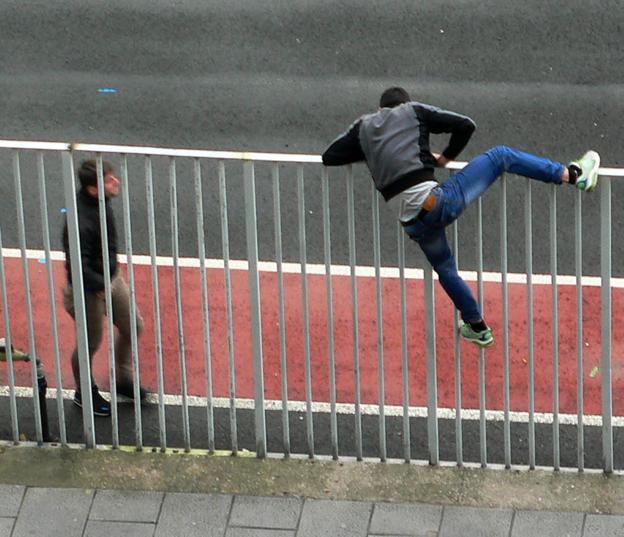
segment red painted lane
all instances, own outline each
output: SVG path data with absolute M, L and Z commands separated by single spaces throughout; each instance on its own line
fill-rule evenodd
M 206 395 L 200 279 L 198 269 L 182 268 L 184 329 L 189 392 L 195 395 Z M 527 319 L 525 285 L 509 284 L 511 410 L 524 411 L 528 409 Z M 350 277 L 333 276 L 336 373 L 339 402 L 354 402 L 354 387 Z M 362 403 L 378 403 L 377 335 L 374 278 L 358 277 L 360 355 Z M 567 413 L 576 413 L 576 299 L 574 286 L 559 286 L 560 411 Z M 327 313 L 324 276 L 310 275 L 309 280 L 310 322 L 313 395 L 315 401 L 329 401 L 329 383 Z M 536 411 L 552 411 L 552 359 L 551 287 L 537 284 L 534 288 L 535 313 Z M 247 271 L 233 270 L 232 280 L 237 397 L 253 398 L 253 373 Z M 383 280 L 385 389 L 385 404 L 402 405 L 399 291 L 399 280 L 388 278 Z M 305 400 L 301 275 L 285 274 L 285 281 L 289 400 Z M 265 394 L 268 399 L 281 399 L 277 277 L 275 273 L 263 272 L 261 276 Z M 408 344 L 410 360 L 410 405 L 426 406 L 426 380 L 422 280 L 408 280 Z M 210 269 L 208 273 L 213 361 L 213 388 L 215 396 L 228 396 L 228 355 L 223 270 Z M 588 287 L 583 290 L 585 329 L 585 412 L 600 414 L 600 373 L 594 368 L 600 366 L 600 288 Z M 172 394 L 180 393 L 180 383 L 173 271 L 172 267 L 159 267 L 163 352 L 165 368 L 165 392 Z M 452 309 L 450 302 L 436 283 L 438 391 L 440 407 L 455 407 Z M 487 352 L 487 407 L 495 411 L 503 408 L 503 347 L 501 323 L 501 286 L 496 283 L 485 283 L 487 319 L 494 329 L 498 341 Z M 35 260 L 29 260 L 37 350 L 45 365 L 50 385 L 55 385 L 48 295 L 44 265 Z M 156 360 L 150 267 L 135 266 L 139 304 L 145 323 L 145 331 L 140 341 L 140 363 L 142 382 L 151 390 L 156 390 Z M 29 348 L 21 260 L 5 259 L 9 290 L 9 303 L 14 343 L 21 348 Z M 64 282 L 64 267 L 56 261 L 54 265 L 64 387 L 72 387 L 69 359 L 74 340 L 73 323 L 62 307 L 61 288 Z M 462 346 L 462 390 L 464 408 L 478 408 L 478 351 L 465 342 Z M 615 330 L 613 345 L 613 390 L 616 395 L 624 388 L 623 339 Z M 94 374 L 101 387 L 108 387 L 106 348 L 102 348 L 94 361 Z M 619 326 L 624 317 L 621 296 L 624 290 L 613 289 L 613 325 Z M 16 370 L 18 385 L 30 385 L 28 365 L 18 363 Z M 624 402 L 616 397 L 613 411 L 618 415 L 624 414 Z M 0 370 L 0 382 L 7 385 L 5 365 Z

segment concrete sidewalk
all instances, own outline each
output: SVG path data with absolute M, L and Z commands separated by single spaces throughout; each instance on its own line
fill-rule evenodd
M 624 477 L 589 474 L 445 468 L 399 464 L 271 459 L 259 460 L 254 457 L 229 457 L 200 454 L 162 453 L 0 445 L 0 537 L 45 536 L 56 537 L 142 536 L 299 537 L 317 536 L 346 537 L 396 536 L 457 537 L 489 536 L 514 537 L 612 536 L 624 534 Z
M 462 537 L 490 536 L 510 537 L 580 537 L 621 536 L 624 526 L 624 515 L 601 515 L 570 512 L 556 512 L 431 505 L 419 503 L 396 503 L 306 499 L 295 497 L 279 497 L 194 493 L 168 493 L 153 491 L 133 491 L 27 487 L 16 485 L 0 485 L 0 537 L 23 537 L 35 535 L 54 537 L 168 537 L 172 536 L 279 537 L 362 537 L 385 536 Z

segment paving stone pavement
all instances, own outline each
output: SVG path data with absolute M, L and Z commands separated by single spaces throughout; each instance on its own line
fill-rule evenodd
M 323 500 L 288 497 L 262 497 L 238 495 L 53 488 L 0 485 L 0 537 L 44 536 L 49 537 L 159 537 L 170 536 L 193 537 L 399 537 L 535 537 L 612 537 L 624 535 L 624 516 L 590 514 L 565 512 L 529 511 L 436 505 Z

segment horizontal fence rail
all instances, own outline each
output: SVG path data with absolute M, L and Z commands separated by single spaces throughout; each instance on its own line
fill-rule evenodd
M 613 356 L 621 346 L 621 335 L 611 327 L 624 315 L 618 299 L 624 287 L 621 247 L 612 241 L 622 216 L 613 202 L 624 168 L 600 168 L 599 192 L 592 195 L 506 175 L 447 232 L 462 275 L 473 288 L 497 339 L 494 348 L 475 349 L 458 337 L 460 318 L 436 282 L 438 278 L 373 188 L 364 167 L 324 168 L 318 155 L 219 151 L 0 140 L 2 199 L 0 227 L 0 285 L 2 314 L 0 333 L 0 439 L 17 445 L 23 442 L 124 446 L 133 444 L 137 450 L 226 450 L 235 455 L 280 453 L 293 456 L 415 461 L 443 464 L 614 471 L 624 469 L 617 429 L 624 427 L 624 404 L 612 397 L 624 384 Z M 89 351 L 93 294 L 83 284 L 77 209 L 77 170 L 84 159 L 96 160 L 102 265 L 109 266 L 109 242 L 119 245 L 119 273 L 104 276 L 102 344 L 90 363 Z M 121 182 L 120 200 L 104 198 L 105 162 L 110 162 Z M 68 288 L 60 235 L 66 220 L 74 285 Z M 100 392 L 110 403 L 111 417 L 94 416 Z M 80 386 L 74 386 L 70 357 L 75 347 L 79 361 Z M 105 215 L 108 203 L 115 216 L 115 236 Z M 131 391 L 120 389 L 128 380 L 126 366 L 131 369 Z M 119 286 L 125 289 L 127 303 L 120 303 Z M 448 174 L 466 164 L 452 162 Z M 80 388 L 80 407 L 71 403 Z M 64 310 L 73 302 L 72 318 Z M 142 403 L 140 387 L 149 393 Z

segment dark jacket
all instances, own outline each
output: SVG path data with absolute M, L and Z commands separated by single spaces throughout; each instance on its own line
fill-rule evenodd
M 417 102 L 409 102 L 393 108 L 381 108 L 378 112 L 362 116 L 344 133 L 334 140 L 322 156 L 323 163 L 328 166 L 342 165 L 364 160 L 367 164 L 377 188 L 387 200 L 408 188 L 421 182 L 434 180 L 435 161 L 430 151 L 429 134 L 450 133 L 450 139 L 442 154 L 450 160 L 454 160 L 466 145 L 475 129 L 475 123 L 468 117 Z
M 77 207 L 84 289 L 89 292 L 97 292 L 104 289 L 104 279 L 98 199 L 90 195 L 81 188 L 77 196 Z M 112 279 L 117 273 L 117 252 L 118 248 L 117 235 L 113 213 L 110 204 L 110 200 L 105 200 L 110 274 Z M 72 283 L 67 223 L 66 218 L 63 230 L 63 246 L 66 258 L 66 267 L 68 282 Z

